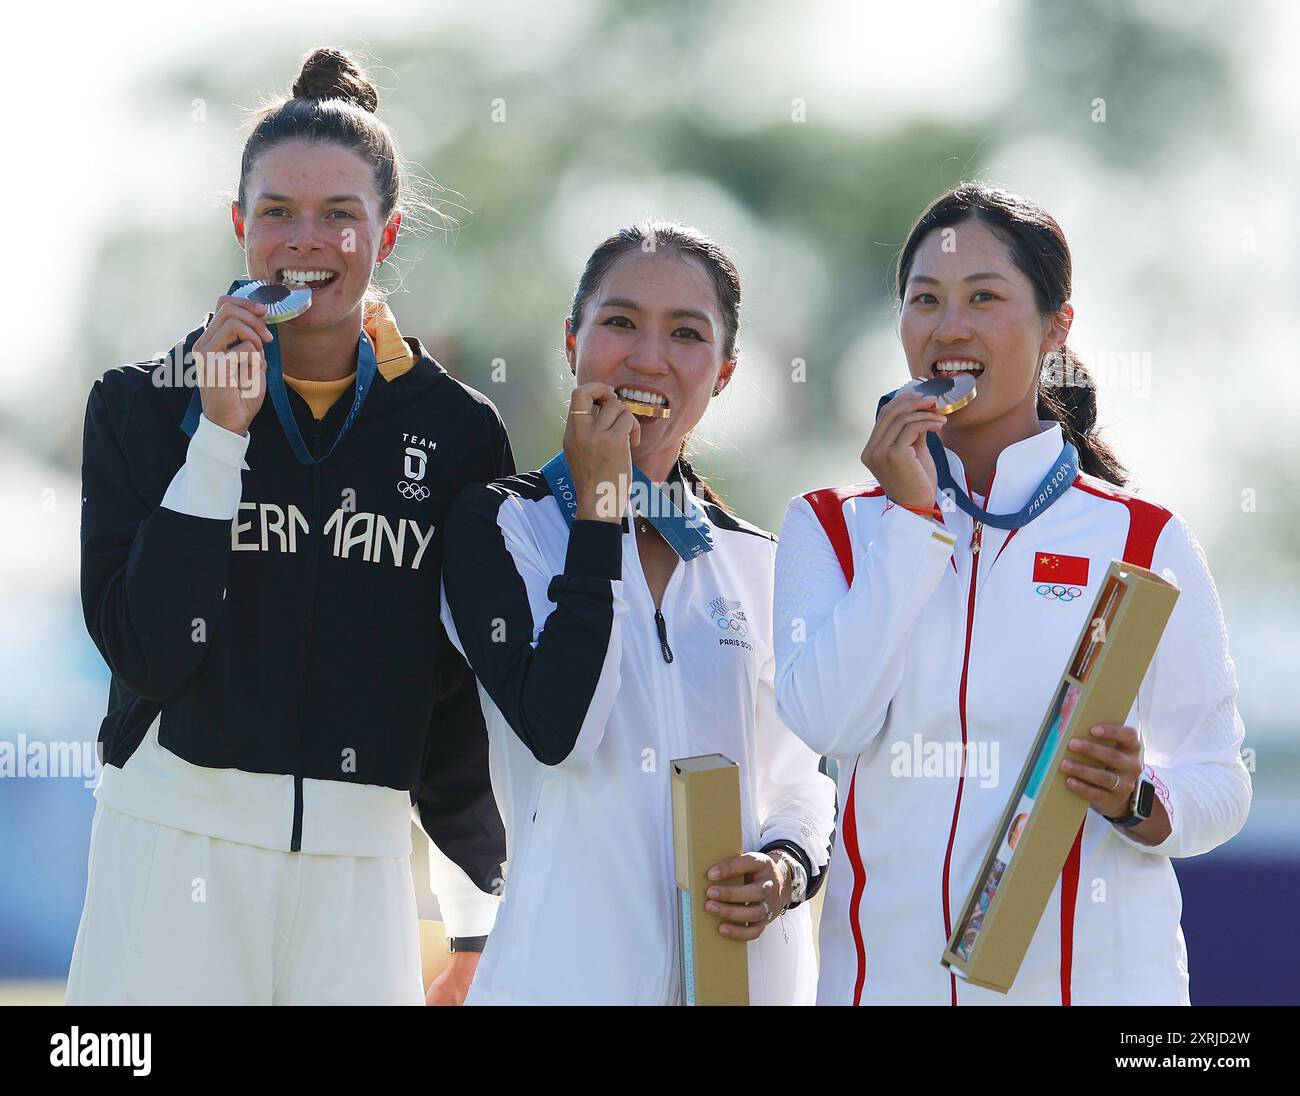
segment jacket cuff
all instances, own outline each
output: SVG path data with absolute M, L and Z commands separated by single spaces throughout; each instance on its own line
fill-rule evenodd
M 620 524 L 596 520 L 576 520 L 571 524 L 564 571 L 565 577 L 600 578 L 612 580 L 621 580 L 623 530 Z
M 899 608 L 911 620 L 938 585 L 950 564 L 956 543 L 956 535 L 934 520 L 894 505 L 884 511 L 873 537 L 862 537 L 855 577 L 868 571 L 868 552 L 875 557 L 875 571 L 908 592 L 903 596 Z
M 1124 827 L 1110 825 L 1110 830 L 1124 842 L 1138 851 L 1155 855 L 1172 856 L 1180 840 L 1178 812 L 1171 787 L 1159 768 L 1146 763 L 1144 770 L 1154 783 L 1157 798 L 1163 805 L 1170 823 L 1170 832 L 1164 841 L 1154 845 L 1141 842 L 1132 837 Z
M 241 471 L 248 467 L 244 459 L 250 440 L 250 435 L 239 435 L 218 426 L 203 415 L 188 446 L 186 461 L 173 478 L 160 505 L 171 511 L 201 518 L 233 520 L 237 515 L 242 492 Z
M 438 894 L 439 909 L 447 937 L 468 937 L 489 935 L 494 925 L 500 900 L 493 896 L 481 893 L 475 896 L 458 894 L 454 896 Z
M 956 535 L 935 520 L 916 513 L 896 504 L 891 504 L 886 510 L 881 519 L 881 532 L 892 542 L 897 542 L 902 551 L 924 553 L 941 559 L 945 564 L 951 555 L 956 543 Z

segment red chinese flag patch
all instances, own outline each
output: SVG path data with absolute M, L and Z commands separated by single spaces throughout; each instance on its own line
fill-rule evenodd
M 1087 586 L 1089 570 L 1089 558 L 1041 552 L 1036 552 L 1032 579 L 1036 583 L 1048 583 L 1064 585 Z

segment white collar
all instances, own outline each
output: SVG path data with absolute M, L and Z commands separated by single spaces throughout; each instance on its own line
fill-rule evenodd
M 1006 447 L 999 455 L 989 494 L 982 508 L 993 514 L 1014 514 L 1027 505 L 1044 478 L 1055 465 L 1063 446 L 1063 437 L 1060 423 L 1054 420 L 1039 420 L 1040 433 Z M 968 490 L 965 470 L 959 457 L 953 452 L 945 448 L 951 472 L 956 483 Z

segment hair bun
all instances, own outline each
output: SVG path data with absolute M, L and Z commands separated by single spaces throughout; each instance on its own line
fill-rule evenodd
M 312 100 L 338 99 L 354 103 L 370 113 L 376 112 L 378 105 L 378 91 L 349 54 L 340 50 L 329 48 L 317 48 L 304 59 L 301 70 L 292 87 L 293 98 Z

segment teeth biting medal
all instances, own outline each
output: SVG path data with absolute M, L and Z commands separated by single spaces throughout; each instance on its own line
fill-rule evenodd
M 966 406 L 977 396 L 975 377 L 967 373 L 958 373 L 951 376 L 913 379 L 899 388 L 896 395 L 904 395 L 915 394 L 924 397 L 934 397 L 936 401 L 935 411 L 948 416 Z
M 620 397 L 622 401 L 636 417 L 669 419 L 672 411 L 666 404 L 662 405 L 649 403 L 629 398 Z
M 307 288 L 291 288 L 284 284 L 253 281 L 236 291 L 233 296 L 247 299 L 267 306 L 267 312 L 263 318 L 269 324 L 284 322 L 302 314 L 310 308 L 312 301 L 312 291 Z

